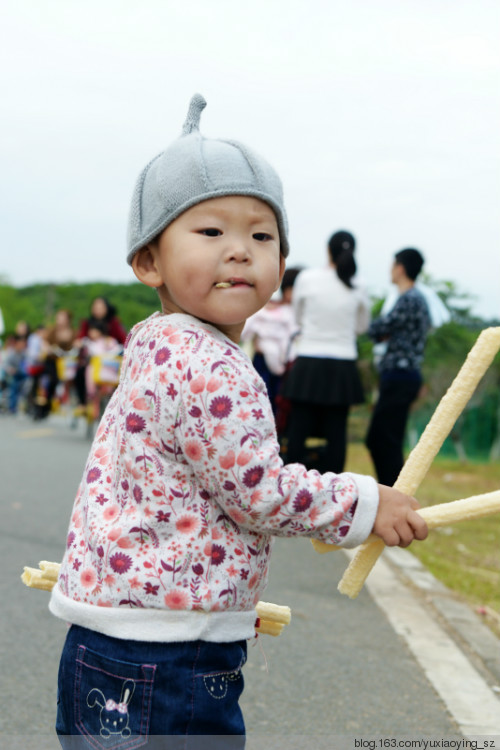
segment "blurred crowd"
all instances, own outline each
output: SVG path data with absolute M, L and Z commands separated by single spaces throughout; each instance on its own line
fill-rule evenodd
M 94 396 L 97 383 L 105 380 L 106 374 L 101 373 L 101 381 L 95 377 L 95 359 L 107 354 L 111 358 L 121 354 L 127 333 L 120 321 L 113 305 L 105 297 L 96 297 L 90 305 L 89 316 L 75 325 L 70 311 L 66 309 L 58 310 L 51 325 L 40 324 L 32 329 L 26 321 L 18 321 L 13 332 L 6 334 L 0 354 L 0 388 L 2 411 L 15 414 L 21 411 L 38 420 L 46 418 L 57 405 L 74 400 L 79 410 L 83 413 Z

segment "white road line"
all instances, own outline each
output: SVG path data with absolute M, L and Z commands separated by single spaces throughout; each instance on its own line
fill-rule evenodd
M 500 701 L 482 677 L 451 638 L 430 615 L 409 588 L 403 584 L 382 557 L 371 572 L 365 585 L 377 604 L 387 616 L 396 633 L 404 639 L 430 682 L 441 698 L 464 736 L 468 737 L 500 735 Z

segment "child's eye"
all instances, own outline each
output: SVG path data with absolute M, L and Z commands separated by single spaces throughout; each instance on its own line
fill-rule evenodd
M 206 236 L 212 237 L 216 237 L 222 235 L 222 233 L 219 229 L 213 228 L 206 228 L 199 230 L 199 233 Z
M 260 242 L 268 242 L 273 240 L 273 237 L 269 234 L 262 232 L 257 233 L 253 234 L 253 238 Z

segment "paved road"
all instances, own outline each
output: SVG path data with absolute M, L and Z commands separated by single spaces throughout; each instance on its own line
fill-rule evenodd
M 265 599 L 293 607 L 293 621 L 280 638 L 261 637 L 250 648 L 245 674 L 246 686 L 243 701 L 250 747 L 355 747 L 355 738 L 400 737 L 461 737 L 460 729 L 405 642 L 365 589 L 354 603 L 336 592 L 336 585 L 347 562 L 343 553 L 319 557 L 307 540 L 277 540 L 273 562 L 271 580 Z M 2 622 L 0 637 L 3 676 L 0 694 L 0 735 L 2 748 L 58 748 L 54 733 L 57 664 L 67 626 L 49 614 L 47 593 L 25 588 L 19 580 L 24 565 L 36 565 L 40 559 L 61 560 L 71 507 L 89 446 L 82 426 L 74 431 L 60 418 L 35 424 L 25 418 L 0 417 L 2 521 L 0 555 L 1 568 Z

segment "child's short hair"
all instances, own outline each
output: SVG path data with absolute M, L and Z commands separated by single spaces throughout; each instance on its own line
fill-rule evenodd
M 136 252 L 157 236 L 182 213 L 193 206 L 208 199 L 232 195 L 251 196 L 259 199 L 270 205 L 276 216 L 279 231 L 281 254 L 286 257 L 289 251 L 287 218 L 283 202 L 283 193 L 281 181 L 275 170 L 260 156 L 239 142 L 204 138 L 199 131 L 200 115 L 206 104 L 205 98 L 196 93 L 191 100 L 182 135 L 145 167 L 138 178 L 133 196 L 128 225 L 128 250 L 127 261 L 130 265 Z

